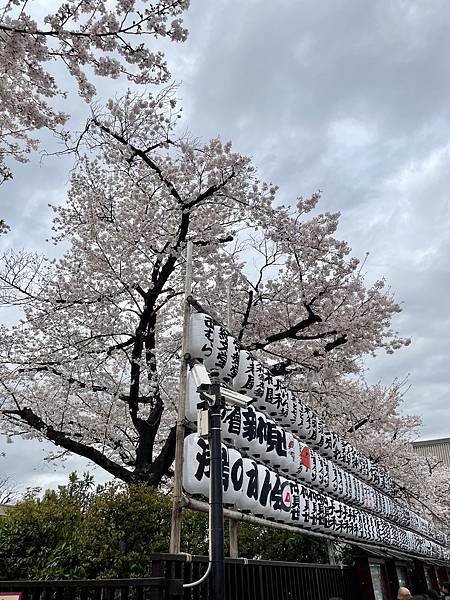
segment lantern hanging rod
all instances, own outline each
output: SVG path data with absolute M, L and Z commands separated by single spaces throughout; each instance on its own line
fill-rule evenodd
M 390 549 L 374 544 L 366 544 L 318 532 L 304 530 L 294 526 L 274 521 L 270 521 L 248 514 L 225 508 L 223 511 L 225 518 L 237 521 L 245 522 L 260 526 L 273 528 L 287 531 L 301 535 L 312 537 L 320 538 L 359 547 L 367 551 L 379 551 L 389 556 L 396 556 L 401 555 L 409 559 L 416 559 L 420 558 L 427 559 L 428 557 L 420 555 L 416 555 L 405 552 L 396 552 L 391 554 Z M 185 508 L 189 508 L 201 512 L 209 512 L 209 505 L 202 501 L 183 495 L 182 501 Z

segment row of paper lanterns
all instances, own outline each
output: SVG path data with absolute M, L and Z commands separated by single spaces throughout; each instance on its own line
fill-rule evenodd
M 239 393 L 247 395 L 253 399 L 255 408 L 283 426 L 320 453 L 376 487 L 390 494 L 394 492 L 394 483 L 388 473 L 380 468 L 364 456 L 338 434 L 328 431 L 322 419 L 311 409 L 295 397 L 287 388 L 281 378 L 272 376 L 269 369 L 265 367 L 248 352 L 240 349 L 239 342 L 222 327 L 215 325 L 211 317 L 203 313 L 192 313 L 191 318 L 188 353 L 194 358 L 202 360 L 209 373 L 217 376 L 220 381 Z
M 223 492 L 224 504 L 261 518 L 301 527 L 301 528 L 351 539 L 394 547 L 406 551 L 422 555 L 449 560 L 450 551 L 443 546 L 425 538 L 419 534 L 403 529 L 383 518 L 373 515 L 309 487 L 300 482 L 291 480 L 248 457 L 242 457 L 238 450 L 222 445 Z M 184 450 L 185 458 L 183 476 L 183 487 L 188 494 L 209 498 L 210 462 L 208 441 L 193 433 L 186 437 Z
M 270 461 L 277 454 L 272 449 L 270 458 L 264 457 L 272 466 L 338 497 L 382 514 L 429 537 L 443 542 L 447 537 L 427 521 L 376 489 L 391 495 L 395 492 L 396 486 L 389 474 L 364 456 L 338 434 L 329 431 L 318 415 L 294 396 L 279 377 L 273 377 L 269 370 L 265 367 L 248 352 L 240 349 L 239 342 L 222 327 L 214 324 L 210 316 L 204 313 L 192 313 L 190 322 L 189 343 L 188 351 L 192 358 L 202 360 L 208 372 L 228 387 L 253 399 L 252 405 L 257 411 L 259 420 L 265 419 L 267 423 L 283 426 L 287 444 L 292 444 L 291 453 L 285 457 L 276 457 L 280 464 Z M 188 372 L 186 418 L 196 422 L 199 398 L 192 380 Z M 292 473 L 292 459 L 307 446 L 303 442 L 318 452 L 311 451 L 313 469 L 300 468 L 300 473 Z M 248 442 L 231 437 L 229 440 L 251 456 L 259 454 L 258 439 Z
M 224 442 L 237 448 L 240 453 L 270 466 L 270 468 L 294 478 L 337 498 L 379 514 L 403 526 L 414 529 L 443 543 L 445 536 L 434 535 L 423 527 L 427 522 L 407 508 L 346 471 L 332 461 L 323 457 L 299 440 L 290 432 L 285 430 L 252 407 L 242 408 L 235 406 L 222 409 L 222 438 Z M 191 417 L 194 413 L 199 397 L 193 386 L 191 379 L 188 377 L 187 409 Z

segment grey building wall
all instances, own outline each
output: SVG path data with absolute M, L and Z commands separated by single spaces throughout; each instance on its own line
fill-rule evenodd
M 450 466 L 450 438 L 442 438 L 438 439 L 417 441 L 412 443 L 414 450 L 419 454 L 426 457 L 435 458 L 439 459 L 446 465 Z

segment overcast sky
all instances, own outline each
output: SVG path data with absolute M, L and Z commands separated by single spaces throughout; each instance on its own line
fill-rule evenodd
M 368 380 L 387 383 L 410 374 L 410 387 L 405 400 L 405 411 L 422 416 L 421 438 L 450 436 L 449 374 L 450 302 L 449 253 L 450 87 L 450 4 L 445 0 L 339 1 L 193 0 L 186 19 L 191 35 L 186 43 L 168 48 L 167 56 L 184 108 L 183 122 L 195 136 L 231 139 L 236 149 L 253 157 L 262 177 L 279 185 L 283 203 L 322 189 L 321 209 L 342 212 L 339 236 L 349 241 L 357 257 L 370 253 L 366 269 L 371 279 L 384 275 L 404 305 L 394 324 L 402 335 L 412 336 L 413 344 L 392 356 L 380 356 L 368 363 Z M 2 244 L 42 249 L 49 230 L 50 213 L 46 204 L 63 201 L 71 162 L 67 159 L 36 159 L 17 170 L 15 181 L 0 188 L 1 212 L 13 229 Z M 53 485 L 66 478 L 69 469 L 81 464 L 74 458 L 65 469 L 43 463 L 39 444 L 29 442 L 2 444 L 6 457 L 0 458 L 0 470 L 13 476 L 19 485 Z M 114 93 L 116 88 L 105 84 L 98 90 L 103 99 Z M 84 119 L 88 110 L 80 103 L 76 108 L 77 119 Z

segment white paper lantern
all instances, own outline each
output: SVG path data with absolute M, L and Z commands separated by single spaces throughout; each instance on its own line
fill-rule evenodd
M 320 490 L 327 490 L 329 483 L 328 460 L 318 454 L 316 454 L 318 462 L 318 486 Z
M 371 461 L 362 455 L 360 455 L 359 458 L 359 477 L 365 481 L 369 482 L 370 480 Z
M 267 425 L 267 418 L 263 413 L 256 411 L 251 407 L 243 410 L 243 415 L 248 414 L 248 433 L 247 438 L 243 441 L 248 449 L 247 453 L 250 456 L 261 461 L 266 458 L 266 447 Z M 255 420 L 253 423 L 253 416 Z
M 237 445 L 241 439 L 242 422 L 241 409 L 239 406 L 225 406 L 221 412 L 221 426 L 222 438 L 225 443 L 233 445 Z
M 337 434 L 333 434 L 333 459 L 338 465 L 342 465 L 343 463 L 343 449 L 344 441 L 342 437 Z
M 326 429 L 324 424 L 320 417 L 316 415 L 314 421 L 314 427 L 309 438 L 309 445 L 321 454 L 323 454 L 323 450 L 325 445 L 325 433 Z
M 255 461 L 248 458 L 242 458 L 243 470 L 243 480 L 242 493 L 239 499 L 239 504 L 238 506 L 243 512 L 256 514 L 258 512 L 257 508 L 259 500 L 259 476 L 258 465 Z
M 324 533 L 331 533 L 335 531 L 335 527 L 333 515 L 334 509 L 334 504 L 332 498 L 323 494 L 318 494 L 318 530 Z
M 239 450 L 242 455 L 251 455 L 250 450 L 251 443 L 256 440 L 257 430 L 257 421 L 256 412 L 251 405 L 246 407 L 239 409 L 239 432 L 233 440 L 234 444 Z M 237 431 L 237 427 L 235 427 L 233 431 Z
M 299 459 L 296 468 L 295 476 L 302 481 L 309 484 L 311 483 L 312 478 L 313 460 L 311 456 L 311 452 L 310 448 L 306 445 L 300 442 L 299 445 L 300 450 Z
M 302 485 L 301 492 L 302 502 L 304 507 L 303 510 L 304 522 L 303 524 L 306 529 L 319 530 L 320 526 L 319 521 L 319 493 L 315 490 Z
M 352 475 L 344 470 L 343 469 L 344 485 L 343 494 L 343 498 L 346 502 L 350 501 L 353 497 L 354 492 L 352 483 L 353 483 L 352 479 Z
M 280 522 L 289 523 L 292 521 L 291 512 L 293 506 L 294 494 L 293 487 L 295 484 L 289 480 L 283 477 L 280 477 L 280 489 L 279 494 L 280 498 L 277 499 L 277 505 L 273 507 L 277 514 L 276 520 Z
M 264 396 L 256 402 L 257 406 L 262 410 L 271 418 L 275 417 L 277 414 L 277 409 L 275 393 L 275 385 L 273 376 L 270 374 L 269 370 L 265 368 L 264 371 Z
M 286 451 L 286 456 L 282 457 L 280 466 L 280 470 L 284 473 L 291 473 L 294 469 L 297 459 L 297 457 L 295 453 L 296 449 L 298 454 L 300 448 L 299 443 L 291 432 L 284 430 Z
M 193 495 L 201 495 L 207 498 L 209 497 L 210 457 L 208 441 L 199 437 L 195 432 L 185 437 L 184 444 L 183 486 L 186 492 Z
M 210 463 L 210 453 L 208 441 L 200 437 L 196 433 L 192 433 L 185 438 L 184 443 L 183 484 L 184 489 L 188 494 L 195 495 L 200 495 L 209 499 Z M 230 452 L 232 452 L 232 460 L 237 460 L 240 456 L 238 451 L 230 450 L 223 444 L 221 450 L 222 456 L 223 491 L 224 503 L 231 505 L 236 504 L 236 492 L 230 489 Z
M 307 440 L 311 438 L 312 434 L 313 424 L 313 412 L 307 405 L 303 404 L 299 404 L 298 418 L 297 425 L 296 430 L 297 428 L 299 438 L 303 440 Z
M 216 325 L 214 329 L 213 347 L 211 355 L 203 361 L 205 366 L 212 379 L 217 377 L 221 382 L 227 383 L 230 381 L 229 374 L 226 370 L 228 355 L 228 338 L 230 337 L 225 329 Z
M 344 466 L 346 470 L 351 470 L 352 464 L 354 463 L 357 450 L 350 444 L 346 440 L 343 445 L 343 454 Z
M 320 472 L 322 465 L 321 458 L 319 454 L 312 450 L 311 451 L 311 460 L 312 464 L 310 485 L 318 489 L 319 485 L 320 477 L 321 477 Z
M 334 455 L 333 448 L 335 440 L 335 435 L 334 433 L 324 429 L 323 436 L 323 444 L 320 449 L 320 453 L 324 456 L 333 461 Z
M 292 432 L 292 422 L 291 424 L 292 417 L 291 413 L 292 405 L 292 395 L 290 391 L 283 385 L 283 392 L 280 393 L 280 407 L 277 414 L 274 418 L 277 423 L 278 423 L 287 430 Z
M 260 361 L 255 360 L 254 366 L 255 380 L 255 385 L 252 394 L 255 401 L 255 409 L 256 407 L 258 410 L 257 403 L 261 403 L 261 402 L 265 395 L 266 377 L 266 369 Z
M 339 506 L 340 508 L 337 521 L 339 523 L 339 527 L 338 531 L 339 535 L 345 538 L 352 539 L 357 535 L 357 531 L 360 526 L 359 515 L 359 511 L 351 506 L 343 502 L 339 501 Z
M 214 339 L 214 323 L 211 317 L 203 313 L 193 313 L 190 318 L 189 327 L 188 345 L 187 352 L 195 359 L 200 359 L 204 361 L 212 355 Z
M 275 408 L 275 412 L 273 416 L 274 420 L 278 423 L 286 425 L 290 424 L 289 423 L 289 393 L 287 388 L 283 381 L 280 377 L 274 377 L 273 382 L 274 390 L 273 401 L 273 405 Z
M 300 443 L 298 439 L 292 434 L 287 432 L 287 439 L 286 443 L 287 447 L 286 468 L 284 471 L 293 477 L 297 479 L 297 473 L 298 467 L 301 461 L 301 453 L 304 445 Z
M 346 473 L 346 486 L 345 495 L 344 497 L 346 502 L 351 505 L 355 504 L 356 491 L 355 486 L 354 479 L 355 481 L 354 475 L 350 473 Z
M 340 536 L 344 535 L 343 529 L 345 518 L 344 507 L 343 503 L 339 500 L 333 498 L 333 523 L 334 521 L 333 529 L 333 533 Z
M 243 460 L 239 452 L 232 448 L 228 449 L 229 464 L 228 466 L 227 489 L 225 489 L 225 476 L 224 479 L 224 487 L 223 498 L 224 504 L 231 506 L 240 506 L 242 500 L 244 480 Z
M 290 430 L 293 434 L 298 434 L 299 422 L 299 413 L 302 409 L 301 404 L 297 397 L 293 393 L 289 392 L 288 397 L 288 422 L 286 425 Z
M 230 364 L 227 365 L 227 368 L 230 379 L 234 379 L 237 374 L 239 369 L 240 349 L 240 344 L 236 338 L 229 336 L 228 344 L 229 352 L 229 356 L 228 360 Z
M 221 381 L 228 383 L 237 375 L 239 366 L 240 351 L 238 343 L 236 339 L 228 335 L 225 329 L 219 327 L 219 331 L 218 335 L 220 344 L 218 353 L 216 359 L 215 367 L 218 370 Z
M 340 497 L 339 490 L 340 486 L 342 490 L 342 476 L 340 472 L 340 468 L 330 460 L 326 462 L 329 474 L 328 479 L 328 487 L 325 491 L 330 494 L 334 497 L 338 498 Z
M 340 500 L 341 499 L 345 498 L 346 494 L 346 488 L 345 490 L 346 483 L 343 469 L 338 465 L 334 465 L 336 466 L 337 476 L 337 483 L 338 487 L 337 492 L 337 496 Z
M 304 501 L 302 501 L 303 498 L 300 491 L 303 486 L 299 483 L 295 482 L 291 482 L 292 501 L 291 506 L 289 517 L 288 523 L 295 526 L 301 526 L 304 522 L 304 518 L 303 514 L 304 510 Z
M 306 415 L 305 429 L 306 441 L 310 447 L 314 443 L 317 437 L 317 430 L 319 419 L 318 415 L 314 411 L 310 410 Z
M 347 441 L 342 439 L 341 442 L 341 450 L 339 458 L 336 459 L 336 462 L 345 469 L 348 469 L 351 462 L 351 451 L 352 447 Z
M 187 420 L 193 423 L 197 423 L 198 406 L 202 401 L 200 395 L 197 391 L 193 376 L 192 375 L 190 369 L 188 369 L 186 377 L 186 392 L 185 411 L 185 415 Z
M 355 448 L 351 447 L 351 451 L 349 453 L 349 457 L 350 461 L 348 465 L 348 470 L 352 473 L 356 475 L 358 474 L 360 469 L 359 464 L 359 460 L 360 454 Z
M 262 457 L 263 462 L 270 464 L 274 469 L 281 470 L 283 464 L 286 464 L 287 451 L 286 442 L 286 434 L 285 430 L 271 421 L 267 419 L 267 430 L 265 442 L 266 444 L 265 451 Z
M 254 390 L 261 384 L 258 372 L 255 369 L 255 360 L 249 352 L 244 350 L 240 350 L 239 355 L 239 365 L 237 373 L 233 380 L 232 385 L 233 389 L 238 392 L 253 397 Z
M 258 465 L 259 481 L 258 480 L 259 488 L 259 505 L 257 508 L 258 512 L 256 516 L 272 520 L 274 519 L 271 503 L 271 495 L 276 479 L 275 473 L 262 465 Z

